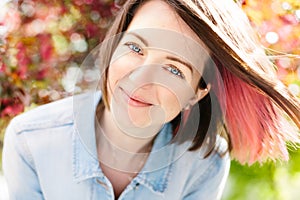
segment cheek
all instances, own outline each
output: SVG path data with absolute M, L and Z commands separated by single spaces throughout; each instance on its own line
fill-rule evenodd
M 108 71 L 107 84 L 108 92 L 111 93 L 115 88 L 119 81 L 124 77 L 130 72 L 130 65 L 126 59 L 125 59 L 119 58 L 121 59 L 116 60 L 110 64 Z
M 191 83 L 190 84 L 191 86 L 194 90 L 196 92 L 199 86 L 199 82 L 201 77 L 200 75 L 201 74 L 197 72 L 193 74 Z
M 111 87 L 116 85 L 118 81 L 134 70 L 134 69 L 140 65 L 141 61 L 141 60 L 129 53 L 129 54 L 124 55 L 119 58 L 112 61 L 109 67 L 108 74 L 108 81 Z
M 126 68 L 124 63 L 122 66 L 122 62 L 121 59 L 120 59 L 110 64 L 108 71 L 108 83 L 109 83 L 111 87 L 116 84 L 116 83 L 120 78 L 124 77 L 126 73 Z
M 121 57 L 112 61 L 110 65 L 108 70 L 106 86 L 107 90 L 107 96 L 108 102 L 111 102 L 111 97 L 117 87 L 117 86 L 119 82 L 120 81 L 130 73 L 138 67 L 142 60 L 134 58 L 131 54 L 129 54 Z
M 123 69 L 122 71 L 122 67 L 120 67 L 121 62 L 117 61 L 115 62 L 110 64 L 108 71 L 107 78 L 106 86 L 107 90 L 107 97 L 109 104 L 111 101 L 111 97 L 113 92 L 116 88 L 116 86 L 118 82 L 121 78 L 125 76 L 126 73 Z
M 158 98 L 161 106 L 165 112 L 166 116 L 166 122 L 169 122 L 175 118 L 179 113 L 182 109 L 182 105 L 180 105 L 178 98 L 174 93 L 166 88 L 160 88 L 158 94 Z

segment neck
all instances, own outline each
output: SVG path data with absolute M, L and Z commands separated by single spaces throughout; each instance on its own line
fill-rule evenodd
M 119 129 L 115 123 L 111 113 L 106 107 L 97 113 L 96 125 L 95 129 L 96 131 L 96 138 L 98 157 L 100 162 L 120 171 L 133 172 L 135 173 L 140 171 L 147 159 L 151 149 L 153 141 L 155 136 L 148 138 L 143 139 L 133 137 Z
M 122 149 L 122 150 L 134 153 L 143 153 L 148 152 L 152 145 L 152 142 L 155 136 L 151 137 L 144 138 L 140 138 L 134 137 L 127 133 L 119 129 L 119 128 L 114 121 L 112 114 L 107 108 L 104 108 L 102 115 L 99 119 L 99 124 L 101 128 L 102 132 L 102 134 L 100 134 L 108 139 L 111 144 L 118 148 Z

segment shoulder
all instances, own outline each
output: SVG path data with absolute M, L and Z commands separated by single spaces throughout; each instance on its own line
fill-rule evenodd
M 4 149 L 5 155 L 11 155 L 15 152 L 17 159 L 17 155 L 21 156 L 24 161 L 29 163 L 32 167 L 34 166 L 33 162 L 38 160 L 43 161 L 46 154 L 49 159 L 50 153 L 55 156 L 60 155 L 72 146 L 74 132 L 75 128 L 76 110 L 74 104 L 77 104 L 81 102 L 85 102 L 90 103 L 90 99 L 95 97 L 94 93 L 87 93 L 73 96 L 47 104 L 38 107 L 22 114 L 12 119 L 5 131 L 4 140 Z M 88 121 L 84 121 L 83 124 L 86 125 Z M 100 93 L 97 94 L 99 100 L 100 98 Z M 82 118 L 87 118 L 87 116 L 83 116 Z M 93 113 L 89 114 L 93 116 Z M 6 156 L 7 159 L 10 156 Z M 79 109 L 82 110 L 82 107 Z
M 227 177 L 229 172 L 231 159 L 230 158 L 229 153 L 227 149 L 228 144 L 227 144 L 226 140 L 221 137 L 217 137 L 216 146 L 214 151 L 206 157 L 201 149 L 194 151 L 188 151 L 183 155 L 178 164 L 178 170 L 182 172 L 182 168 L 187 170 L 187 179 L 188 185 L 199 185 L 202 181 L 204 185 L 208 179 L 212 179 L 221 180 Z
M 202 157 L 201 157 L 195 161 L 195 166 L 198 166 L 193 170 L 195 171 L 199 171 L 199 168 L 202 168 L 200 171 L 199 176 L 195 177 L 193 185 L 196 187 L 200 185 L 204 185 L 208 187 L 212 186 L 215 187 L 219 187 L 221 183 L 224 184 L 227 179 L 229 173 L 231 160 L 230 157 L 228 149 L 228 145 L 227 141 L 223 138 L 219 136 L 218 135 L 216 142 L 215 150 L 208 156 L 204 158 Z M 203 162 L 204 164 L 205 167 L 203 168 Z
M 202 147 L 199 149 L 195 151 L 190 151 L 187 153 L 191 155 L 188 156 L 192 158 L 192 162 L 197 166 L 198 164 L 203 165 L 204 162 L 209 167 L 222 166 L 227 165 L 227 164 L 230 160 L 230 158 L 228 150 L 228 144 L 226 140 L 222 137 L 218 135 L 216 139 L 215 147 L 209 155 L 204 154 L 204 151 L 205 153 L 207 149 L 204 149 L 203 151 Z
M 68 97 L 63 99 L 37 107 L 33 109 L 19 115 L 12 119 L 9 125 L 13 126 L 16 133 L 20 133 L 26 131 L 32 130 L 49 128 L 55 126 L 59 126 L 63 125 L 67 123 L 72 123 L 73 121 L 72 111 L 73 105 L 73 97 Z
M 79 102 L 85 102 L 89 103 L 88 99 L 92 96 L 90 92 L 85 94 L 82 94 L 74 96 L 67 97 L 63 99 L 43 105 L 28 111 L 19 115 L 12 119 L 10 123 L 10 127 L 13 127 L 15 133 L 20 133 L 37 130 L 47 129 L 56 127 L 63 126 L 74 123 L 74 118 L 76 107 Z M 101 94 L 96 94 L 99 96 Z
M 225 187 L 224 185 L 228 176 L 230 167 L 230 161 L 229 152 L 227 151 L 220 153 L 217 149 L 227 149 L 227 144 L 226 140 L 222 138 L 218 138 L 216 144 L 216 150 L 214 151 L 206 157 L 203 154 L 203 150 L 187 151 L 177 160 L 172 164 L 172 172 L 170 176 L 169 187 L 169 192 L 172 193 L 175 191 L 180 191 L 181 193 L 182 199 L 218 199 L 214 196 Z
M 230 163 L 231 161 L 228 149 L 228 142 L 222 137 L 218 135 L 217 134 L 216 145 L 215 143 L 215 148 L 207 157 L 203 158 L 203 156 L 200 152 L 200 159 L 195 162 L 199 163 L 206 162 L 207 164 L 207 168 L 204 174 L 208 174 L 208 176 L 213 175 L 218 175 L 223 176 L 223 175 L 228 173 L 230 167 Z
M 228 151 L 222 152 L 217 150 L 221 150 L 226 149 L 227 143 L 224 139 L 218 138 L 217 142 L 216 151 L 214 151 L 208 156 L 204 158 L 199 151 L 190 152 L 190 165 L 187 160 L 185 165 L 190 167 L 188 168 L 183 168 L 188 171 L 182 194 L 183 199 L 220 199 L 225 186 L 226 181 L 228 177 L 230 168 L 230 157 Z

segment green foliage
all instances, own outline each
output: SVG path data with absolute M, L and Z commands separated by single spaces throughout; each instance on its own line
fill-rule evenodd
M 297 200 L 300 195 L 300 165 L 299 167 L 300 159 L 300 150 L 297 151 L 290 152 L 291 157 L 290 161 L 286 162 L 278 163 L 280 162 L 274 163 L 273 162 L 262 164 L 264 165 L 255 164 L 251 166 L 243 166 L 233 160 L 231 164 L 230 175 L 224 192 L 223 200 L 292 200 Z

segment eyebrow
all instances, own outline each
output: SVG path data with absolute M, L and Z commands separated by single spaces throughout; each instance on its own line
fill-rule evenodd
M 176 57 L 170 56 L 166 56 L 167 59 L 180 63 L 188 67 L 191 71 L 192 72 L 193 72 L 193 68 L 192 65 L 187 62 L 184 61 Z
M 176 57 L 170 56 L 166 56 L 166 59 L 168 59 L 182 64 L 188 67 L 193 74 L 193 69 L 192 65 L 187 62 L 184 61 Z M 136 37 L 143 43 L 144 43 L 144 45 L 148 46 L 148 42 L 142 37 L 136 33 L 132 32 L 127 33 L 130 34 Z
M 144 45 L 148 46 L 148 42 L 143 38 L 139 35 L 133 32 L 132 32 L 127 33 L 130 34 L 136 37 L 142 42 L 144 43 Z

